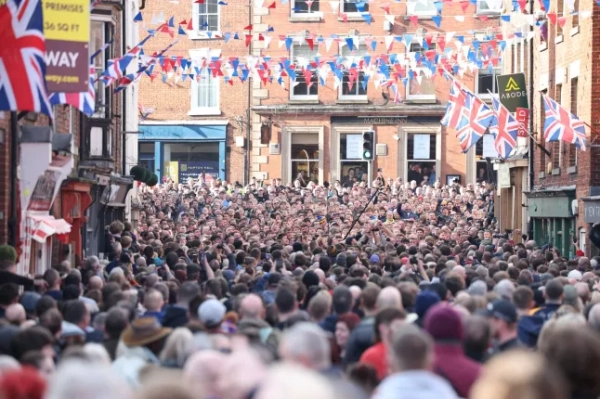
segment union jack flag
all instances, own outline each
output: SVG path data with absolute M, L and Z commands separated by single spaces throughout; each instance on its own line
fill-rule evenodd
M 453 128 L 457 128 L 460 120 L 461 115 L 465 107 L 467 98 L 467 93 L 461 88 L 459 83 L 455 80 L 453 80 L 450 91 L 450 96 L 447 105 L 446 113 L 440 123 L 444 126 L 449 126 Z
M 119 82 L 121 78 L 125 76 L 127 68 L 131 62 L 140 52 L 143 46 L 153 35 L 149 35 L 145 38 L 130 50 L 126 54 L 119 58 L 113 59 L 108 61 L 108 65 L 106 69 L 102 74 L 100 79 L 107 85 L 111 85 L 115 80 Z
M 499 156 L 500 157 L 506 159 L 513 150 L 516 145 L 516 141 L 519 127 L 519 123 L 510 111 L 504 106 L 500 102 L 497 98 L 492 98 L 492 103 L 497 122 L 497 123 L 489 129 L 495 135 L 495 140 L 494 145 Z
M 95 80 L 95 67 L 92 65 L 90 69 L 89 83 L 87 92 L 75 93 L 51 93 L 49 100 L 52 105 L 68 104 L 76 108 L 86 115 L 91 116 L 95 113 L 95 88 L 94 84 Z
M 544 137 L 546 142 L 557 141 L 562 141 L 573 144 L 578 148 L 584 151 L 586 150 L 586 140 L 585 124 L 575 115 L 568 111 L 559 104 L 544 94 L 543 96 L 545 112 Z
M 52 110 L 48 97 L 45 79 L 46 64 L 45 59 L 45 41 L 43 33 L 43 18 L 41 0 L 8 0 L 5 5 L 0 7 L 0 110 L 15 111 L 29 111 L 43 113 L 53 118 Z
M 494 122 L 494 115 L 491 109 L 480 99 L 471 93 L 466 93 L 466 104 L 464 108 L 464 112 L 461 113 L 457 131 L 457 135 L 463 152 L 467 152 L 469 148 L 476 144 L 479 139 L 484 135 L 486 131 Z

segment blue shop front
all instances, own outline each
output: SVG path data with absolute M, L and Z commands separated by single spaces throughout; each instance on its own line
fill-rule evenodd
M 227 120 L 222 124 L 201 125 L 195 124 L 140 124 L 139 129 L 141 133 L 138 137 L 139 154 L 138 163 L 157 174 L 159 181 L 172 180 L 170 181 L 185 183 L 188 178 L 198 178 L 199 173 L 205 173 L 206 179 L 217 178 L 225 179 L 226 153 L 226 142 Z

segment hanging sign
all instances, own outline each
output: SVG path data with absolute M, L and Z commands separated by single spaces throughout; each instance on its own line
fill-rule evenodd
M 44 32 L 46 47 L 46 80 L 48 92 L 66 92 L 71 93 L 88 92 L 88 84 L 90 63 L 89 58 L 90 22 L 90 0 L 44 0 L 43 4 L 44 24 Z
M 527 109 L 529 108 L 525 77 L 524 73 L 517 73 L 497 76 L 497 84 L 500 102 L 511 112 L 515 112 L 519 108 L 523 108 Z

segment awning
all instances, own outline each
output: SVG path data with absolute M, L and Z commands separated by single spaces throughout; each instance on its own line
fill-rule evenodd
M 43 217 L 37 216 L 28 216 L 35 222 L 34 225 L 33 232 L 31 238 L 41 243 L 46 242 L 47 238 L 55 234 L 66 234 L 70 233 L 71 229 L 71 225 L 63 219 L 56 219 L 51 216 Z

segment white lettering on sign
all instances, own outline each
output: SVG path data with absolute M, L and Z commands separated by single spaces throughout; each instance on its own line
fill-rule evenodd
M 78 52 L 51 51 L 50 51 L 46 55 L 46 60 L 47 64 L 53 66 L 62 67 L 75 68 L 77 64 L 77 61 L 79 54 Z

